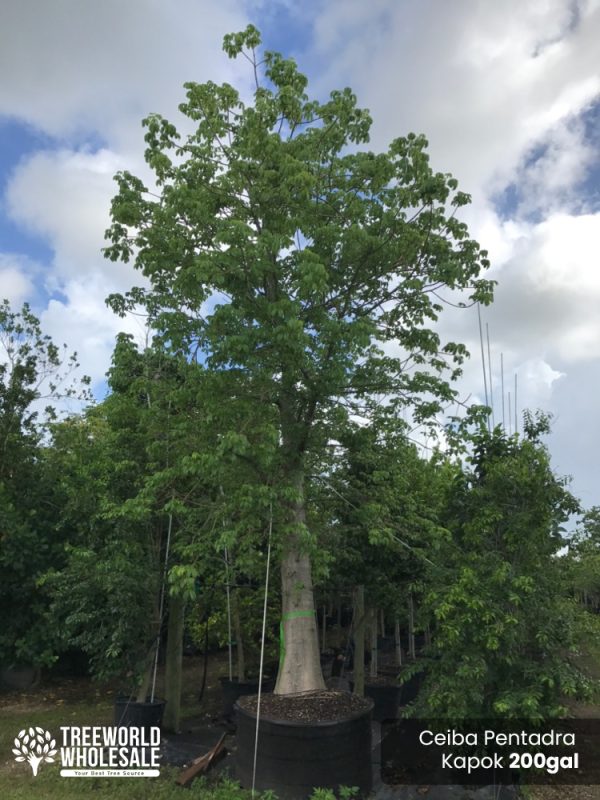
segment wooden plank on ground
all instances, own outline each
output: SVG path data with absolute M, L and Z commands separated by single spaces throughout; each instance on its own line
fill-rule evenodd
M 190 766 L 180 773 L 175 782 L 179 785 L 185 787 L 189 786 L 198 775 L 207 773 L 212 765 L 225 756 L 226 752 L 224 745 L 224 741 L 227 735 L 227 731 L 222 735 L 216 745 L 207 753 L 195 759 Z

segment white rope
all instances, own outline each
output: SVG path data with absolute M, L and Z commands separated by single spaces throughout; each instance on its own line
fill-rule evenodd
M 151 695 L 151 702 L 154 702 L 158 662 L 159 656 L 160 638 L 162 627 L 165 591 L 170 545 L 173 518 L 170 512 L 169 518 L 166 549 L 160 600 L 159 613 L 159 627 L 157 635 L 156 646 Z
M 412 552 L 419 556 L 434 567 L 438 566 L 419 551 L 414 548 L 402 540 L 394 534 L 390 534 L 395 541 L 396 541 Z M 358 507 L 346 498 L 339 492 L 321 476 L 316 476 L 320 479 L 342 500 L 353 509 L 359 511 Z
M 226 588 L 227 610 L 228 632 L 228 653 L 229 679 L 231 682 L 233 678 L 232 657 L 232 634 L 231 611 L 230 584 L 230 577 L 228 551 L 226 545 L 224 548 L 224 555 L 226 571 Z M 219 488 L 221 497 L 224 497 L 224 493 L 222 485 Z M 224 518 L 222 522 L 224 530 L 226 526 Z M 242 676 L 238 676 L 238 680 L 242 681 Z
M 267 609 L 269 577 L 270 569 L 271 543 L 272 526 L 273 522 L 272 503 L 270 504 L 270 512 L 268 542 L 266 574 L 263 616 L 261 645 L 258 688 L 254 753 L 253 764 L 252 787 L 252 797 L 254 797 L 255 791 L 255 786 L 257 759 L 260 712 L 261 697 L 262 691 L 263 670 L 265 641 Z

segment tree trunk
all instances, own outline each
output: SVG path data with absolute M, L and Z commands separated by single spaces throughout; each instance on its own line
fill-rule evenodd
M 380 633 L 382 637 L 385 637 L 386 633 L 385 622 L 385 612 L 382 608 L 380 611 L 380 623 L 381 627 L 380 629 Z
M 179 732 L 181 705 L 182 671 L 183 637 L 184 632 L 185 602 L 181 597 L 171 596 L 169 603 L 168 632 L 167 639 L 165 677 L 165 693 L 166 705 L 164 715 L 164 728 L 174 732 Z
M 296 530 L 289 535 L 283 552 L 281 564 L 282 596 L 282 609 L 279 671 L 274 693 L 281 695 L 324 690 L 325 686 L 320 661 L 318 629 L 315 609 L 310 557 L 300 545 L 300 530 L 304 528 L 306 517 L 304 494 L 304 478 L 302 470 L 297 470 L 290 478 L 298 496 L 292 507 L 292 524 Z
M 427 623 L 425 630 L 425 643 L 427 647 L 430 647 L 432 642 L 431 631 L 429 623 Z
M 353 668 L 354 682 L 354 686 L 353 693 L 364 697 L 365 672 L 364 667 L 365 641 L 365 618 L 364 595 L 364 585 L 356 586 L 355 599 L 354 618 L 355 622 L 354 629 L 354 664 Z
M 136 697 L 136 701 L 141 703 L 146 702 L 152 680 L 155 653 L 158 646 L 158 640 L 150 649 L 149 653 L 147 654 L 142 681 L 138 689 Z
M 378 669 L 378 654 L 377 647 L 378 625 L 378 614 L 376 609 L 372 608 L 370 611 L 370 650 L 371 654 L 370 667 L 370 677 L 377 677 Z
M 323 654 L 326 650 L 326 629 L 327 631 L 326 625 L 327 611 L 326 606 L 323 606 L 322 611 L 322 640 L 321 651 Z
M 238 589 L 235 587 L 231 595 L 231 606 L 236 645 L 237 665 L 237 677 L 239 682 L 243 682 L 246 678 L 245 655 L 242 629 L 239 610 L 239 604 Z
M 409 626 L 409 656 L 412 660 L 416 659 L 415 637 L 414 624 L 414 604 L 412 590 L 409 594 L 408 606 L 409 616 L 408 622 Z
M 155 637 L 146 655 L 142 680 L 137 692 L 136 698 L 136 702 L 145 702 L 150 691 L 155 663 L 158 656 L 158 649 L 160 646 L 162 623 L 159 606 L 157 597 L 155 597 L 153 619 L 153 627 L 155 631 Z
M 398 618 L 396 616 L 395 620 L 394 629 L 395 652 L 396 658 L 396 666 L 401 667 L 402 665 L 402 653 L 400 631 L 400 623 Z

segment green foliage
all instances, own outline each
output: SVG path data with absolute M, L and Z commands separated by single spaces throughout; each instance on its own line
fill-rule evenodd
M 3 623 L 0 633 L 0 663 L 48 664 L 52 662 L 55 646 L 55 631 L 47 625 L 45 615 L 47 597 L 36 588 L 37 578 L 50 566 L 61 562 L 63 542 L 58 532 L 61 507 L 43 436 L 49 423 L 55 416 L 54 408 L 43 403 L 63 397 L 86 398 L 88 378 L 78 384 L 70 379 L 78 366 L 75 355 L 67 356 L 66 346 L 59 348 L 41 330 L 39 321 L 25 304 L 20 312 L 13 312 L 6 300 L 0 306 L 0 613 Z
M 228 626 L 226 596 L 220 585 L 217 591 L 213 591 L 213 587 L 207 587 L 206 592 L 201 592 L 195 604 L 191 607 L 187 622 L 191 640 L 199 649 L 204 649 L 207 617 L 208 614 L 208 640 L 210 648 L 225 648 L 228 643 Z M 248 678 L 257 677 L 259 669 L 264 597 L 264 586 L 248 585 L 238 588 L 238 603 Z M 276 590 L 269 592 L 265 645 L 265 663 L 277 662 L 279 655 L 279 616 L 280 599 L 279 594 Z M 235 634 L 232 630 L 232 644 L 236 646 Z
M 376 395 L 394 410 L 408 406 L 415 420 L 431 424 L 444 403 L 456 398 L 450 382 L 458 376 L 467 351 L 461 343 L 443 343 L 433 327 L 442 311 L 438 291 L 463 292 L 470 302 L 491 302 L 493 282 L 479 277 L 490 263 L 457 214 L 470 198 L 458 189 L 454 177 L 431 170 L 425 136 L 412 134 L 394 139 L 384 153 L 366 150 L 372 118 L 349 88 L 332 91 L 325 103 L 308 97 L 308 82 L 293 60 L 271 51 L 256 53 L 262 39 L 251 25 L 244 32 L 226 35 L 223 49 L 232 58 L 243 55 L 251 65 L 256 88 L 248 105 L 232 85 L 185 83 L 186 99 L 179 107 L 189 133 L 183 138 L 173 124 L 156 113 L 145 118 L 146 161 L 153 174 L 153 187 L 126 171 L 117 174 L 118 192 L 112 202 L 105 255 L 112 260 L 133 261 L 147 285 L 107 299 L 118 314 L 144 305 L 164 347 L 186 360 L 192 355 L 219 388 L 206 406 L 209 417 L 243 397 L 245 414 L 223 419 L 218 448 L 253 468 L 253 480 L 229 481 L 233 498 L 245 493 L 246 504 L 230 515 L 236 522 L 236 563 L 259 547 L 267 505 L 274 509 L 273 540 L 275 555 L 301 559 L 307 576 L 315 559 L 322 577 L 327 567 L 313 514 L 306 512 L 315 491 L 308 476 L 325 461 L 330 440 L 337 439 L 354 414 L 371 419 Z M 283 572 L 283 608 L 291 604 L 294 591 L 293 571 Z M 291 673 L 285 663 L 278 691 L 291 690 Z M 318 666 L 305 670 L 310 685 L 318 686 Z M 314 644 L 314 631 L 306 620 L 296 620 Z M 312 586 L 307 583 L 302 603 L 312 606 Z M 300 652 L 287 659 L 302 668 Z M 243 528 L 253 530 L 246 548 Z M 248 423 L 248 432 L 239 428 L 240 419 Z
M 155 349 L 140 353 L 128 337 L 120 337 L 115 351 L 110 376 L 111 395 L 101 404 L 81 416 L 55 426 L 51 457 L 64 496 L 62 522 L 70 540 L 65 552 L 66 562 L 62 568 L 49 570 L 42 582 L 53 598 L 48 612 L 54 626 L 61 631 L 64 646 L 75 645 L 88 654 L 93 675 L 100 679 L 118 676 L 131 687 L 140 683 L 159 631 L 159 601 L 168 518 L 165 508 L 168 498 L 168 486 L 158 479 L 169 460 L 172 443 L 169 437 L 169 395 L 178 367 Z
M 372 426 L 354 425 L 349 427 L 340 439 L 345 449 L 332 476 L 333 499 L 332 545 L 336 552 L 334 575 L 344 585 L 364 584 L 368 604 L 396 615 L 404 616 L 408 589 L 419 586 L 428 571 L 446 533 L 439 523 L 439 516 L 444 497 L 442 487 L 446 473 L 434 458 L 428 461 L 420 457 L 416 446 L 408 441 L 406 424 L 392 417 L 382 416 Z
M 551 470 L 548 452 L 538 439 L 547 426 L 547 420 L 529 418 L 525 438 L 508 437 L 498 428 L 489 435 L 484 429 L 474 435 L 470 468 L 456 477 L 447 507 L 447 526 L 452 535 L 439 562 L 444 567 L 438 570 L 425 598 L 427 608 L 436 624 L 423 704 L 430 714 L 456 718 L 479 716 L 542 719 L 560 714 L 562 698 L 587 692 L 589 683 L 574 664 L 574 656 L 579 652 L 583 632 L 581 615 L 566 591 L 564 561 L 559 552 L 564 542 L 561 524 L 579 509 L 576 501 Z
M 331 789 L 315 788 L 310 796 L 311 800 L 336 800 L 336 795 Z M 339 800 L 350 800 L 358 795 L 359 791 L 358 787 L 347 787 L 343 786 L 339 788 Z
M 304 477 L 308 458 L 322 456 L 324 446 L 358 401 L 376 392 L 395 398 L 393 404 L 412 404 L 416 418 L 430 418 L 454 393 L 447 380 L 455 376 L 467 352 L 460 343 L 443 344 L 428 326 L 438 318 L 437 289 L 468 290 L 472 299 L 489 303 L 493 283 L 478 277 L 489 262 L 455 214 L 468 199 L 451 176 L 431 171 L 424 136 L 397 137 L 383 154 L 357 149 L 367 143 L 371 121 L 350 90 L 332 91 L 326 103 L 308 98 L 307 81 L 292 60 L 267 50 L 258 58 L 259 34 L 251 25 L 245 32 L 225 37 L 224 49 L 231 58 L 243 53 L 251 62 L 256 80 L 253 102 L 246 106 L 233 86 L 189 83 L 180 111 L 195 128 L 183 139 L 173 124 L 155 113 L 146 119 L 146 160 L 153 172 L 161 196 L 152 195 L 140 179 L 125 171 L 116 176 L 119 190 L 112 204 L 106 256 L 113 260 L 132 260 L 151 286 L 108 299 L 119 314 L 142 302 L 167 345 L 183 354 L 194 353 L 210 372 L 228 376 L 215 398 L 215 406 L 244 395 L 256 425 L 261 417 L 271 444 L 265 477 L 276 483 L 283 506 L 293 504 L 298 472 Z M 240 458 L 258 459 L 230 422 L 222 433 Z M 383 344 L 392 340 L 410 355 L 408 359 L 384 355 Z M 285 539 L 290 532 L 284 523 L 275 528 Z M 310 533 L 296 529 L 311 544 Z
M 593 507 L 583 515 L 581 526 L 569 542 L 569 554 L 566 560 L 570 573 L 570 581 L 573 589 L 585 608 L 591 611 L 600 609 L 600 508 Z

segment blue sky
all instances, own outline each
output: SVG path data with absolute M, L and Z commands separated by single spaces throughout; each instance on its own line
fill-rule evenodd
M 434 167 L 454 174 L 474 199 L 464 216 L 473 234 L 492 255 L 492 276 L 499 282 L 495 304 L 483 313 L 491 335 L 494 389 L 499 397 L 500 356 L 503 352 L 507 385 L 518 373 L 520 407 L 542 408 L 556 415 L 551 447 L 557 469 L 574 476 L 574 488 L 585 504 L 600 503 L 600 471 L 595 454 L 600 438 L 596 399 L 600 390 L 600 71 L 600 0 L 503 0 L 424 0 L 416 4 L 391 0 L 315 0 L 301 4 L 286 0 L 171 0 L 108 0 L 82 4 L 80 0 L 24 1 L 0 5 L 0 281 L 0 293 L 16 304 L 31 301 L 48 333 L 76 350 L 101 395 L 116 333 L 123 328 L 143 338 L 140 320 L 116 320 L 103 303 L 107 293 L 125 290 L 138 279 L 130 267 L 106 263 L 100 254 L 116 170 L 125 168 L 144 175 L 142 117 L 154 110 L 176 121 L 184 81 L 228 80 L 248 91 L 250 77 L 241 62 L 229 62 L 221 52 L 222 36 L 253 22 L 262 30 L 265 47 L 293 55 L 311 80 L 312 92 L 324 97 L 330 89 L 351 86 L 374 117 L 371 147 L 377 149 L 410 130 L 427 134 Z M 460 386 L 463 395 L 482 400 L 483 393 L 476 313 L 450 311 L 440 323 L 440 335 L 466 342 L 473 355 Z

